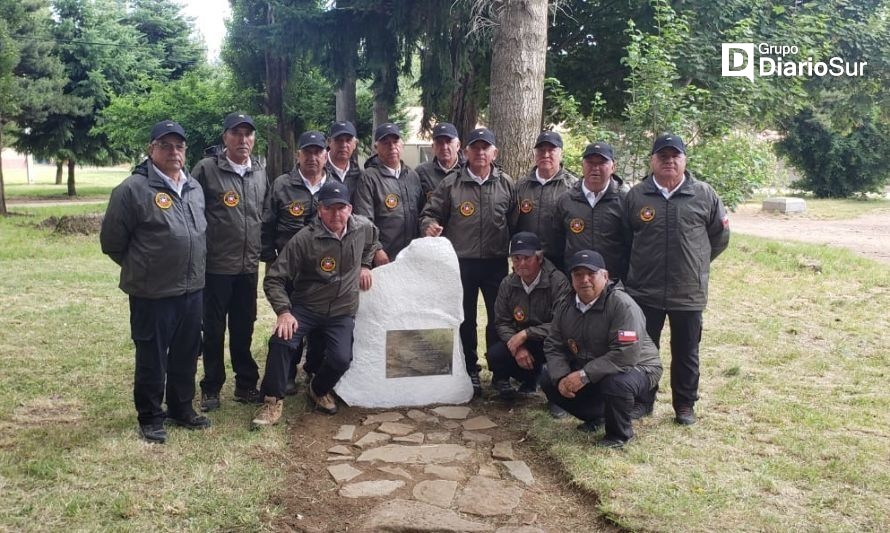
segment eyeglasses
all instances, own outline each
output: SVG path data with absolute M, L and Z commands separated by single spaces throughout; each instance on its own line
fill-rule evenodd
M 152 143 L 156 146 L 163 150 L 167 151 L 176 150 L 174 151 L 184 152 L 187 148 L 186 144 L 182 143 L 172 143 L 163 141 Z

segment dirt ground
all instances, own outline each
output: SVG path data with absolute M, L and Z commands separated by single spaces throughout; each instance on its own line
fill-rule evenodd
M 354 531 L 360 529 L 368 512 L 383 501 L 395 498 L 411 499 L 410 487 L 404 487 L 389 496 L 381 498 L 343 498 L 338 493 L 338 485 L 328 473 L 327 449 L 334 444 L 332 437 L 343 424 L 357 425 L 357 432 L 364 432 L 362 422 L 369 414 L 397 411 L 404 412 L 408 409 L 377 410 L 342 407 L 335 417 L 308 410 L 298 418 L 287 420 L 291 445 L 287 477 L 277 503 L 286 510 L 274 526 L 276 530 L 313 532 Z M 499 425 L 486 431 L 496 441 L 511 441 L 518 460 L 526 462 L 534 474 L 535 484 L 527 488 L 512 516 L 486 517 L 464 515 L 469 520 L 490 524 L 493 530 L 500 527 L 529 528 L 524 531 L 620 531 L 617 527 L 605 521 L 596 510 L 596 496 L 582 493 L 570 486 L 557 466 L 536 451 L 532 442 L 526 438 L 518 409 L 544 409 L 543 396 L 507 403 L 494 398 L 476 400 L 467 405 L 472 408 L 472 416 L 484 415 Z M 370 470 L 359 479 L 393 479 L 392 475 Z M 415 482 L 436 477 L 413 473 Z M 472 471 L 472 466 L 464 465 L 465 469 Z M 422 409 L 429 413 L 432 406 Z
M 821 220 L 806 218 L 799 215 L 789 215 L 765 213 L 757 205 L 746 205 L 740 207 L 738 211 L 730 214 L 730 227 L 733 232 L 780 240 L 796 241 L 842 247 L 873 260 L 890 263 L 890 212 L 884 210 L 871 212 L 858 218 L 839 220 Z

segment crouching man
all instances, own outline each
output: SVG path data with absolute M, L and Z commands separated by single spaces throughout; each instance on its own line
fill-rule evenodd
M 548 399 L 583 421 L 578 429 L 595 432 L 605 419 L 605 436 L 597 445 L 612 448 L 622 448 L 633 436 L 632 419 L 651 414 L 662 369 L 658 350 L 646 332 L 644 315 L 632 298 L 626 294 L 620 282 L 610 281 L 603 257 L 595 251 L 581 249 L 568 260 L 574 294 L 563 300 L 555 309 L 549 336 L 544 343 L 548 371 L 542 378 L 542 387 Z
M 320 332 L 326 343 L 323 360 L 307 388 L 308 397 L 318 410 L 330 414 L 337 413 L 337 405 L 330 392 L 349 367 L 352 357 L 354 318 L 358 307 L 359 290 L 369 290 L 372 280 L 371 267 L 374 254 L 381 248 L 376 229 L 368 219 L 353 215 L 347 186 L 328 180 L 317 193 L 318 218 L 298 232 L 285 246 L 282 252 L 268 270 L 264 280 L 264 291 L 278 318 L 270 341 L 261 391 L 265 403 L 253 421 L 254 428 L 276 424 L 281 418 L 289 370 L 295 363 L 292 359 L 300 356 L 296 349 L 304 337 L 314 332 Z M 291 294 L 287 294 L 286 286 L 293 286 Z

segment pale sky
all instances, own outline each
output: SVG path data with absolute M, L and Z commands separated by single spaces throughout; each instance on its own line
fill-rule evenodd
M 183 7 L 182 13 L 195 19 L 195 25 L 198 32 L 202 35 L 207 46 L 207 60 L 214 63 L 218 59 L 220 48 L 226 31 L 224 20 L 229 19 L 231 12 L 228 0 L 181 0 Z

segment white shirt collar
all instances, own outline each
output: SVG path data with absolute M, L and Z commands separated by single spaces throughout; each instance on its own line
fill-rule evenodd
M 330 166 L 339 177 L 340 177 L 341 181 L 343 180 L 350 169 L 351 163 L 347 162 L 346 169 L 340 169 L 331 159 L 328 153 L 328 161 L 330 164 Z
M 437 158 L 436 162 L 440 169 L 444 172 L 449 172 L 457 166 L 458 162 L 457 158 L 454 163 L 451 167 L 447 168 L 443 165 L 441 163 Z
M 533 290 L 537 287 L 541 279 L 542 274 L 543 270 L 542 268 L 535 279 L 531 284 L 527 285 L 525 283 L 520 276 L 520 280 L 524 289 L 527 294 L 531 294 Z
M 548 179 L 546 179 L 541 176 L 539 171 L 536 166 L 535 175 L 535 176 L 537 180 L 541 185 L 545 185 L 549 182 L 554 178 L 555 178 L 556 174 L 555 174 Z
M 685 181 L 685 173 L 679 183 L 674 189 L 670 190 L 660 184 L 653 174 L 652 176 L 653 182 L 656 187 L 666 200 L 671 198 L 672 195 L 682 186 Z
M 170 177 L 164 173 L 152 162 L 152 167 L 157 174 L 162 177 L 169 187 L 177 193 L 177 195 L 181 197 L 182 190 L 184 185 L 188 180 L 188 178 L 184 171 L 180 168 L 179 175 L 179 181 L 176 182 Z
M 490 171 L 487 177 L 483 178 L 474 174 L 472 170 L 467 165 L 466 169 L 469 176 L 476 182 L 480 185 L 484 184 L 484 183 L 491 175 Z
M 575 300 L 576 306 L 579 311 L 583 314 L 587 312 L 596 302 L 598 298 L 594 300 L 587 304 L 582 303 L 580 299 L 576 293 Z
M 596 192 L 589 190 L 583 180 L 581 182 L 581 186 L 582 192 L 586 198 L 592 209 L 596 204 L 604 195 L 611 183 L 611 178 L 609 180 L 601 191 Z
M 381 163 L 382 167 L 386 169 L 390 175 L 399 178 L 401 169 L 401 164 L 399 168 L 393 168 L 389 167 L 386 165 Z
M 323 174 L 321 179 L 314 185 L 308 180 L 306 178 L 298 168 L 299 175 L 307 189 L 309 190 L 312 195 L 315 195 L 325 183 L 327 175 Z
M 342 240 L 342 239 L 346 232 L 348 228 L 348 223 L 344 227 L 342 231 L 338 234 L 329 229 L 319 217 L 319 221 L 327 233 L 338 240 Z
M 236 163 L 226 156 L 226 159 L 234 171 L 242 177 L 251 169 L 251 159 L 248 157 L 246 164 L 238 164 Z

